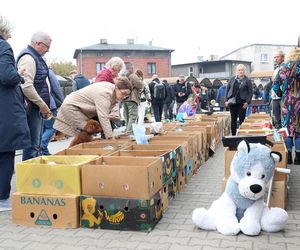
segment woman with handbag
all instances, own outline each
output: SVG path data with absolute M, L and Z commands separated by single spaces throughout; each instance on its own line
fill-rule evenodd
M 239 118 L 239 124 L 243 123 L 246 115 L 246 111 L 248 106 L 251 102 L 253 94 L 252 84 L 250 80 L 245 74 L 246 67 L 242 64 L 238 64 L 236 68 L 236 76 L 232 77 L 227 85 L 226 94 L 226 101 L 225 103 L 226 107 L 229 107 L 231 118 L 231 131 L 232 135 L 236 135 L 237 125 L 237 118 Z

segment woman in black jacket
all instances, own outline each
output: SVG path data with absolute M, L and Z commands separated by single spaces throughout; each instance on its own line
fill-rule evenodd
M 237 125 L 237 118 L 239 118 L 239 124 L 242 124 L 245 118 L 246 112 L 248 106 L 251 102 L 253 94 L 253 90 L 251 81 L 245 74 L 245 67 L 242 63 L 236 66 L 236 76 L 232 77 L 227 85 L 226 94 L 226 100 L 225 105 L 229 107 L 231 118 L 231 131 L 232 135 L 236 135 Z
M 7 41 L 10 37 L 11 28 L 7 19 L 0 15 L 0 139 L 1 137 L 0 146 L 0 211 L 12 209 L 9 198 L 11 187 L 10 183 L 13 175 L 14 170 L 15 150 L 23 149 L 29 145 L 30 145 L 30 132 L 27 123 L 26 112 L 23 103 L 23 96 L 20 87 L 20 83 L 25 81 L 20 75 L 26 73 L 22 70 L 18 73 L 15 65 L 15 61 L 12 49 Z

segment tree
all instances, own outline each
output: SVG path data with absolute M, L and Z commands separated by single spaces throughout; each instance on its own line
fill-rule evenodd
M 53 60 L 50 64 L 51 69 L 53 70 L 55 74 L 63 76 L 69 76 L 69 75 L 71 71 L 76 69 L 76 66 L 71 63 L 73 62 L 59 61 Z

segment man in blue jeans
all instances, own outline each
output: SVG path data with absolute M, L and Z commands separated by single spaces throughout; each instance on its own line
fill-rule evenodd
M 50 105 L 51 113 L 55 118 L 57 114 L 57 110 L 62 103 L 64 99 L 64 98 L 63 94 L 60 88 L 60 85 L 54 73 L 50 68 L 49 71 L 49 80 L 51 88 Z M 54 122 L 54 118 L 52 118 L 49 120 L 44 121 L 44 126 L 41 144 L 42 152 L 43 155 L 51 155 L 51 154 L 48 149 L 48 145 L 51 139 L 55 133 L 56 131 L 53 127 Z
M 42 151 L 40 146 L 41 142 L 41 137 L 43 129 L 43 120 L 40 114 L 45 115 L 50 113 L 50 87 L 47 82 L 48 72 L 48 66 L 42 57 L 49 51 L 52 40 L 49 35 L 41 31 L 40 31 L 32 35 L 31 44 L 27 46 L 27 48 L 23 49 L 17 59 L 17 65 L 18 69 L 25 69 L 25 73 L 24 77 L 25 83 L 21 85 L 22 91 L 25 97 L 27 105 L 27 122 L 30 130 L 31 144 L 23 150 L 23 161 L 36 157 L 42 154 Z

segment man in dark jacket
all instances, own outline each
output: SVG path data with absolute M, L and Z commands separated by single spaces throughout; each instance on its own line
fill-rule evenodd
M 165 83 L 167 93 L 167 97 L 165 98 L 164 103 L 163 109 L 165 121 L 167 119 L 171 121 L 172 121 L 174 116 L 173 115 L 173 110 L 175 98 L 174 87 L 173 83 L 172 85 L 167 82 L 167 80 L 163 80 L 164 85 Z
M 151 103 L 155 119 L 156 122 L 160 122 L 162 117 L 163 108 L 164 102 L 167 97 L 167 90 L 165 85 L 163 84 L 165 83 L 161 83 L 157 75 L 154 75 L 153 74 L 151 83 L 149 84 L 149 88 L 151 96 Z M 158 86 L 163 86 L 163 89 L 159 90 L 158 91 Z
M 12 48 L 7 41 L 10 37 L 10 25 L 8 25 L 7 20 L 0 15 L 0 139 L 0 211 L 9 210 L 11 209 L 11 203 L 9 199 L 11 189 L 11 185 L 10 185 L 14 170 L 15 160 L 15 151 L 26 148 L 30 143 L 30 132 L 27 124 L 26 113 L 23 103 L 23 96 L 19 85 L 25 80 L 19 75 L 25 73 L 24 69 L 17 72 L 15 65 L 15 61 Z
M 83 75 L 81 74 L 77 74 L 79 73 L 75 70 L 70 73 L 70 77 L 73 81 L 72 84 L 72 90 L 75 91 L 85 87 L 89 85 L 90 85 L 90 81 Z
M 179 108 L 188 98 L 191 93 L 192 95 L 192 92 L 191 87 L 189 83 L 185 82 L 185 78 L 184 75 L 180 75 L 179 77 L 179 81 L 176 84 L 174 88 L 175 95 L 177 107 L 176 113 L 177 113 Z
M 49 51 L 52 41 L 51 37 L 47 34 L 41 31 L 40 31 L 32 35 L 31 44 L 27 46 L 27 48 L 23 49 L 18 57 L 18 69 L 25 69 L 26 73 L 24 77 L 25 82 L 21 86 L 24 95 L 28 104 L 27 107 L 27 120 L 30 131 L 31 140 L 31 144 L 28 144 L 28 148 L 23 149 L 23 155 L 22 160 L 24 161 L 41 155 L 41 149 L 40 145 L 43 126 L 43 120 L 40 114 L 45 115 L 50 114 L 50 93 L 51 89 L 48 80 L 48 66 L 42 57 Z

